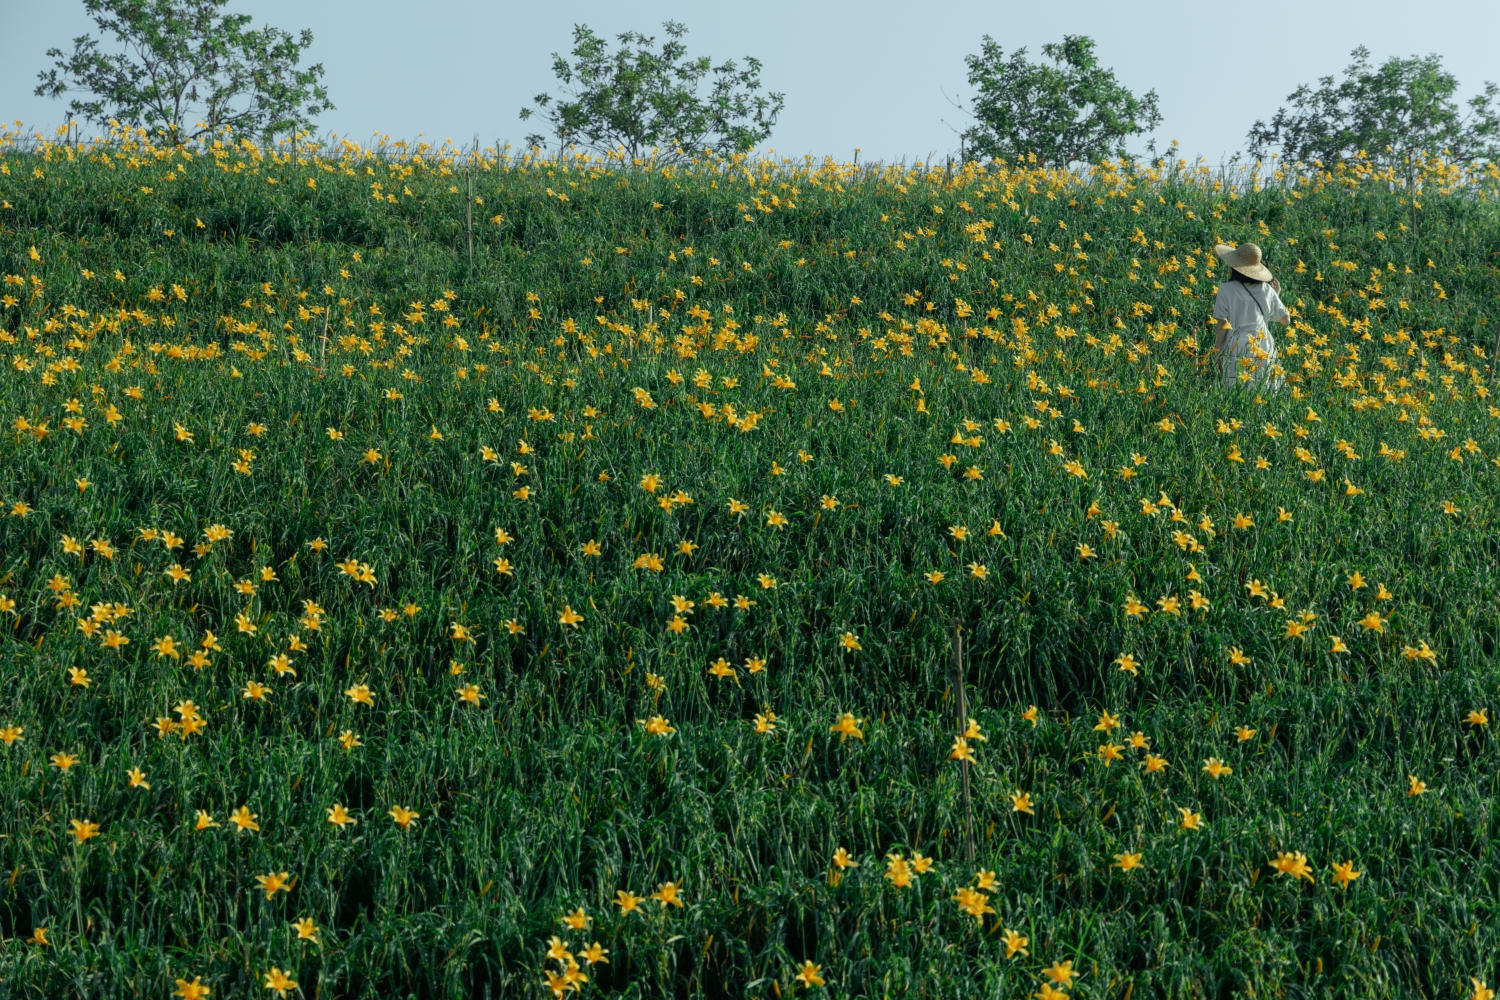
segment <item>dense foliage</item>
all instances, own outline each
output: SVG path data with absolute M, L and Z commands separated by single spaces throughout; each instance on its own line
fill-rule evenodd
M 67 112 L 103 127 L 112 123 L 142 128 L 160 141 L 191 141 L 227 128 L 243 134 L 287 133 L 333 107 L 322 81 L 323 65 L 299 66 L 302 56 L 314 41 L 306 28 L 297 35 L 276 27 L 250 28 L 251 15 L 223 13 L 227 0 L 84 0 L 84 8 L 101 32 L 113 37 L 78 36 L 71 54 L 56 48 L 47 51 L 55 66 L 40 73 L 36 96 L 71 97 Z
M 1036 155 L 1043 165 L 1060 168 L 1126 156 L 1125 140 L 1154 130 L 1162 121 L 1154 89 L 1138 97 L 1118 82 L 1112 70 L 1098 63 L 1094 41 L 1087 36 L 1066 35 L 1061 43 L 1046 43 L 1041 50 L 1051 64 L 1027 60 L 1025 47 L 1016 49 L 1007 60 L 1000 45 L 986 34 L 979 53 L 965 57 L 969 84 L 976 90 L 970 110 L 977 121 L 964 134 L 975 157 L 1011 161 L 1018 155 Z
M 1316 89 L 1304 83 L 1287 97 L 1290 106 L 1279 109 L 1269 124 L 1257 120 L 1247 137 L 1252 155 L 1265 157 L 1275 153 L 1289 159 L 1330 164 L 1355 157 L 1386 165 L 1397 165 L 1410 172 L 1423 156 L 1441 155 L 1451 161 L 1494 161 L 1500 154 L 1500 109 L 1493 107 L 1500 90 L 1492 81 L 1466 103 L 1467 113 L 1455 97 L 1459 81 L 1443 68 L 1440 56 L 1391 58 L 1377 67 L 1371 67 L 1368 48 L 1355 48 L 1343 79 L 1336 83 L 1331 75 L 1321 78 Z
M 1428 163 L 1413 188 L 1364 164 L 1256 177 L 1110 163 L 1086 173 L 716 160 L 672 167 L 607 159 L 519 160 L 422 148 L 150 147 L 123 136 L 87 148 L 13 140 L 0 157 L 0 337 L 4 342 L 0 484 L 0 868 L 0 976 L 13 996 L 380 996 L 714 995 L 975 996 L 1467 995 L 1496 974 L 1496 608 L 1495 175 Z M 1209 358 L 1216 241 L 1261 243 L 1296 318 L 1280 342 L 1286 389 L 1220 391 Z M 949 659 L 959 624 L 967 706 L 961 736 Z
M 633 31 L 619 34 L 617 50 L 586 25 L 575 25 L 572 60 L 553 54 L 553 73 L 565 94 L 555 102 L 549 93 L 540 93 L 532 100 L 538 107 L 521 109 L 522 121 L 537 115 L 552 133 L 528 135 L 527 145 L 541 150 L 555 141 L 559 148 L 584 148 L 606 153 L 621 149 L 632 159 L 653 154 L 665 164 L 691 159 L 709 149 L 723 155 L 747 152 L 769 137 L 785 102 L 783 93 L 760 93 L 760 60 L 747 56 L 743 69 L 731 59 L 714 66 L 710 57 L 687 58 L 685 25 L 669 20 L 662 25 L 668 39 L 656 50 L 654 38 Z

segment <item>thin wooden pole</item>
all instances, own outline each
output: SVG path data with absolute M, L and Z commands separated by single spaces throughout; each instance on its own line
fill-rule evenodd
M 1407 176 L 1408 182 L 1407 195 L 1411 205 L 1412 227 L 1413 240 L 1418 237 L 1418 224 L 1415 177 L 1416 173 L 1415 165 L 1410 150 L 1407 155 Z
M 951 664 L 950 668 L 956 700 L 959 735 L 967 730 L 967 710 L 962 652 L 962 638 L 957 620 L 951 620 L 950 625 L 951 649 Z M 969 762 L 964 759 L 961 763 L 962 790 L 965 813 L 965 832 L 967 859 L 971 864 L 975 858 L 975 851 L 973 831 L 973 814 L 970 787 Z
M 1500 368 L 1500 320 L 1497 321 L 1495 348 L 1491 361 L 1491 382 L 1494 383 L 1497 368 Z
M 331 305 L 325 301 L 323 330 L 321 337 L 319 366 L 321 371 L 325 366 L 326 356 L 326 350 L 328 342 L 328 331 L 329 319 L 331 312 Z
M 472 282 L 473 260 L 473 207 L 474 201 L 473 172 L 474 162 L 478 154 L 478 145 L 476 137 L 474 144 L 474 151 L 468 164 L 467 183 L 466 225 L 467 237 L 469 281 Z

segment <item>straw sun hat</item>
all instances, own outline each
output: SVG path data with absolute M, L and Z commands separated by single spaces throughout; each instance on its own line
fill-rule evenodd
M 1230 267 L 1257 281 L 1272 281 L 1272 272 L 1262 264 L 1262 251 L 1256 244 L 1247 242 L 1235 247 L 1224 245 L 1217 245 L 1214 252 Z

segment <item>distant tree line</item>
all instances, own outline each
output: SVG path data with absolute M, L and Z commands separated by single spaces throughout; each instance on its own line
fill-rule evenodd
M 54 65 L 41 73 L 37 95 L 70 99 L 69 113 L 100 125 L 113 121 L 143 129 L 160 141 L 181 143 L 226 128 L 237 134 L 262 136 L 311 127 L 314 117 L 332 108 L 320 65 L 300 66 L 313 35 L 250 26 L 250 16 L 223 12 L 229 0 L 81 0 L 109 47 L 87 34 L 74 39 L 72 51 L 49 49 Z M 687 56 L 685 25 L 668 20 L 663 41 L 634 31 L 619 34 L 614 47 L 586 25 L 575 25 L 570 55 L 552 55 L 559 96 L 540 92 L 519 116 L 545 126 L 525 139 L 535 148 L 578 146 L 600 152 L 673 161 L 711 150 L 721 154 L 747 152 L 770 137 L 785 104 L 785 94 L 762 90 L 759 59 L 723 60 Z M 1438 154 L 1456 161 L 1500 160 L 1500 89 L 1492 82 L 1465 103 L 1457 100 L 1458 82 L 1437 56 L 1392 58 L 1374 67 L 1367 49 L 1359 47 L 1340 81 L 1329 75 L 1295 89 L 1269 122 L 1255 121 L 1246 138 L 1252 156 L 1329 164 L 1355 156 L 1410 171 L 1419 154 Z M 1155 90 L 1137 96 L 1099 61 L 1093 39 L 1075 34 L 1041 47 L 1042 60 L 1032 61 L 1023 46 L 1007 56 L 988 34 L 966 61 L 971 122 L 961 133 L 962 156 L 979 162 L 1020 158 L 1057 169 L 1127 155 L 1127 141 L 1157 130 L 1163 120 Z

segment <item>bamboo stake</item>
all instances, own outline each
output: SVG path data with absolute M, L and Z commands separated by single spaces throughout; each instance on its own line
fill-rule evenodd
M 961 735 L 967 729 L 967 710 L 960 629 L 957 620 L 950 620 L 951 649 L 951 676 L 956 698 L 958 731 Z M 975 857 L 973 829 L 973 814 L 970 787 L 969 762 L 963 759 L 961 767 L 962 790 L 965 813 L 965 833 L 967 860 L 972 863 Z

